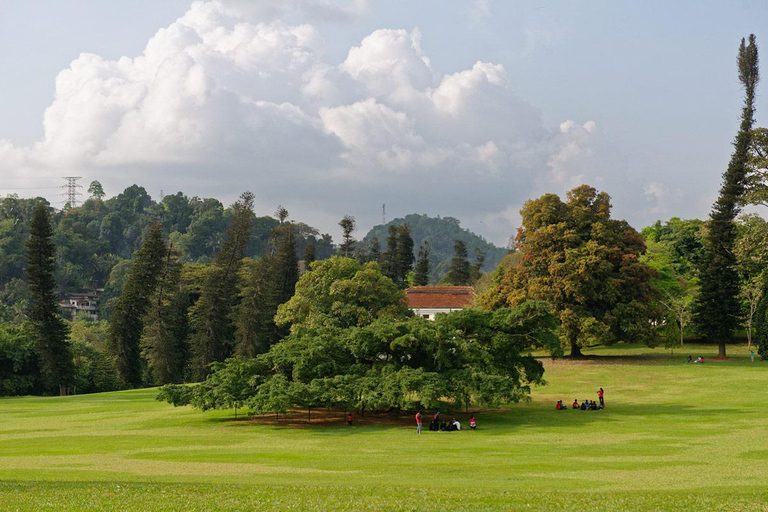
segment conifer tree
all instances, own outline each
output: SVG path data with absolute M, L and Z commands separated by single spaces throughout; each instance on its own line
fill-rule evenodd
M 297 250 L 294 228 L 293 224 L 287 222 L 275 229 L 279 231 L 277 249 L 273 264 L 273 268 L 271 273 L 274 278 L 273 295 L 273 302 L 276 311 L 276 306 L 289 300 L 293 296 L 299 276 Z
M 470 284 L 470 264 L 468 260 L 468 251 L 465 243 L 460 240 L 456 240 L 454 246 L 455 257 L 452 258 L 449 270 L 443 279 L 443 283 L 452 285 L 461 286 Z
M 405 286 L 408 273 L 412 270 L 415 258 L 413 252 L 414 242 L 411 236 L 410 227 L 406 222 L 398 228 L 397 260 L 396 267 L 397 269 L 395 282 L 401 286 Z
M 272 278 L 273 258 L 266 257 L 256 260 L 246 260 L 240 271 L 240 301 L 236 308 L 236 344 L 235 353 L 240 356 L 253 357 L 268 350 L 278 329 L 274 323 L 274 318 L 277 306 L 273 305 L 274 299 L 274 282 Z
M 306 270 L 310 269 L 311 265 L 316 259 L 316 249 L 314 243 L 310 243 L 305 244 L 304 255 L 304 266 Z
M 68 340 L 69 329 L 58 313 L 55 273 L 55 260 L 56 248 L 52 241 L 53 231 L 47 207 L 41 203 L 36 206 L 30 224 L 30 232 L 26 246 L 28 264 L 26 268 L 26 277 L 29 284 L 31 299 L 28 317 L 34 342 L 34 347 L 39 359 L 43 378 L 58 386 L 60 395 L 65 395 L 67 387 L 73 379 L 74 367 L 71 350 Z
M 216 256 L 203 285 L 200 298 L 190 311 L 190 321 L 192 329 L 191 344 L 193 356 L 193 376 L 198 379 L 204 378 L 210 371 L 211 362 L 222 361 L 233 354 L 234 346 L 234 337 L 235 327 L 232 321 L 232 311 L 238 300 L 238 274 L 245 251 L 249 244 L 253 215 L 253 193 L 245 192 L 233 206 L 234 215 L 226 233 L 226 237 L 221 250 Z
M 119 381 L 124 387 L 139 387 L 142 383 L 143 364 L 141 356 L 141 339 L 146 313 L 149 307 L 151 296 L 155 291 L 165 261 L 166 249 L 160 223 L 155 223 L 148 228 L 142 247 L 134 254 L 133 262 L 121 294 L 115 305 L 108 331 L 108 347 L 115 361 Z
M 382 273 L 387 277 L 395 281 L 397 276 L 397 260 L 399 236 L 398 227 L 395 225 L 390 225 L 388 229 L 388 234 L 386 242 L 386 249 L 384 254 L 382 255 L 381 262 Z
M 738 56 L 739 79 L 744 88 L 744 102 L 740 127 L 734 143 L 734 151 L 726 171 L 723 175 L 723 183 L 719 196 L 711 212 L 704 246 L 705 251 L 700 270 L 700 294 L 695 310 L 697 324 L 701 332 L 706 338 L 719 344 L 719 358 L 726 358 L 726 342 L 730 340 L 739 323 L 741 305 L 738 297 L 740 288 L 734 251 L 737 234 L 735 219 L 739 212 L 745 189 L 754 118 L 755 87 L 758 81 L 758 52 L 754 35 L 750 35 L 748 44 L 742 39 Z
M 370 247 L 368 255 L 368 260 L 377 262 L 381 264 L 381 250 L 380 243 L 377 237 L 372 237 L 370 241 Z
M 180 260 L 180 253 L 170 242 L 166 248 L 163 266 L 158 277 L 157 287 L 151 298 L 149 309 L 144 322 L 145 327 L 142 336 L 142 345 L 151 373 L 153 384 L 162 384 L 182 382 L 186 360 L 185 337 L 186 332 L 184 328 L 186 312 L 185 303 L 187 299 L 181 291 L 181 280 L 182 264 Z
M 338 225 L 342 227 L 342 243 L 339 247 L 339 255 L 347 257 L 351 257 L 354 255 L 355 241 L 352 235 L 356 227 L 355 217 L 349 215 L 345 215 Z
M 414 270 L 414 285 L 419 286 L 424 286 L 428 285 L 429 281 L 430 262 L 429 261 L 429 244 L 425 240 L 420 247 Z

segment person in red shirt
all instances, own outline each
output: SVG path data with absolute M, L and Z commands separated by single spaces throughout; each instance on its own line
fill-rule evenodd
M 353 418 L 350 412 L 347 416 L 346 419 L 349 426 L 352 426 L 353 422 Z
M 604 408 L 604 392 L 603 388 L 600 388 L 597 392 L 599 398 L 599 402 L 602 407 Z
M 415 416 L 416 421 L 417 425 L 417 433 L 420 434 L 421 434 L 422 426 L 422 421 L 420 412 L 417 412 L 417 414 Z

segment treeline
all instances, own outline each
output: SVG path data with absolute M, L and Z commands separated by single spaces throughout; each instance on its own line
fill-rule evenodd
M 66 206 L 60 210 L 53 209 L 44 198 L 23 198 L 13 195 L 0 198 L 0 321 L 12 321 L 24 311 L 29 301 L 29 293 L 24 277 L 24 269 L 27 263 L 25 247 L 35 206 L 43 203 L 51 213 L 56 251 L 56 280 L 59 293 L 76 292 L 86 289 L 106 288 L 101 315 L 108 318 L 115 298 L 120 295 L 122 283 L 133 254 L 140 246 L 143 235 L 149 226 L 158 221 L 165 237 L 170 240 L 184 263 L 209 264 L 222 247 L 226 229 L 234 215 L 233 209 L 224 207 L 218 199 L 189 197 L 180 192 L 164 196 L 160 202 L 154 201 L 142 186 L 133 185 L 108 200 L 99 182 L 92 182 L 88 192 L 90 197 L 77 207 Z M 330 257 L 334 250 L 331 236 L 301 222 L 293 222 L 297 253 L 302 256 L 308 251 L 316 260 Z M 245 256 L 258 258 L 273 250 L 272 231 L 281 221 L 271 216 L 255 216 L 251 224 L 249 243 L 245 250 Z

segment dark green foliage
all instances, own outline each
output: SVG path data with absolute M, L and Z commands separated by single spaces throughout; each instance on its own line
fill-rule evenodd
M 768 359 L 768 275 L 764 280 L 760 300 L 759 300 L 755 311 L 753 323 L 755 333 L 754 336 L 754 341 L 758 348 L 758 353 L 763 360 Z
M 28 326 L 23 326 L 8 324 L 0 324 L 0 396 L 12 396 L 28 394 L 35 392 L 39 374 L 38 361 L 34 347 L 34 343 Z
M 30 300 L 29 317 L 30 327 L 43 378 L 58 387 L 61 395 L 66 394 L 66 388 L 71 383 L 74 369 L 71 350 L 68 340 L 68 328 L 58 313 L 57 289 L 55 277 L 55 255 L 56 249 L 52 241 L 54 235 L 47 206 L 38 203 L 30 224 L 30 233 L 27 242 L 27 261 L 26 276 L 30 290 Z
M 744 88 L 744 103 L 740 128 L 734 143 L 734 150 L 727 169 L 723 175 L 723 184 L 718 198 L 711 212 L 704 248 L 704 255 L 700 268 L 700 292 L 695 311 L 697 326 L 707 339 L 719 342 L 719 357 L 726 358 L 726 344 L 731 338 L 740 321 L 741 305 L 738 297 L 740 286 L 734 251 L 737 234 L 736 218 L 746 190 L 748 165 L 754 119 L 755 86 L 759 78 L 757 48 L 754 35 L 750 35 L 748 46 L 743 39 L 739 49 L 738 62 L 739 78 Z
M 399 286 L 403 288 L 407 286 L 406 278 L 412 269 L 415 258 L 414 255 L 414 242 L 411 236 L 409 225 L 406 223 L 401 225 L 390 225 L 388 230 L 387 245 L 386 251 L 381 259 L 383 273 Z
M 277 247 L 275 255 L 254 261 L 248 261 L 244 264 L 241 274 L 240 301 L 236 313 L 236 354 L 249 357 L 265 352 L 282 337 L 287 334 L 287 328 L 277 326 L 273 320 L 279 306 L 288 301 L 293 295 L 299 275 L 293 223 L 285 222 L 274 229 Z
M 275 295 L 273 291 L 274 283 L 271 273 L 273 266 L 271 259 L 266 257 L 258 260 L 245 260 L 240 271 L 240 299 L 236 309 L 236 346 L 235 353 L 240 356 L 253 357 L 260 353 L 266 352 L 275 340 L 277 327 L 274 323 L 274 317 L 277 307 L 272 301 Z
M 203 286 L 200 298 L 190 311 L 192 362 L 193 377 L 200 379 L 209 373 L 209 366 L 212 362 L 221 361 L 232 355 L 234 348 L 234 335 L 235 329 L 232 319 L 232 312 L 238 300 L 238 273 L 245 250 L 248 246 L 253 215 L 253 195 L 247 191 L 233 207 L 234 215 L 221 250 L 216 256 Z
M 414 251 L 414 242 L 411 236 L 409 225 L 406 223 L 399 226 L 398 239 L 396 254 L 397 282 L 399 284 L 404 285 L 408 274 L 412 269 L 415 260 Z
M 278 305 L 286 302 L 294 293 L 296 283 L 299 277 L 297 249 L 293 223 L 287 222 L 274 229 L 277 240 L 277 248 L 271 271 L 274 281 L 272 303 Z
M 309 243 L 305 245 L 304 256 L 304 264 L 306 269 L 310 269 L 312 262 L 316 261 L 316 256 L 315 245 L 314 243 Z
M 109 350 L 114 359 L 119 381 L 124 386 L 137 387 L 142 384 L 143 364 L 140 345 L 146 314 L 150 305 L 150 298 L 155 291 L 164 266 L 167 252 L 160 224 L 155 222 L 148 230 L 141 248 L 135 253 L 132 265 L 129 271 L 121 294 L 115 304 L 108 332 Z
M 454 249 L 455 256 L 452 258 L 449 270 L 440 282 L 445 284 L 463 286 L 471 284 L 471 268 L 468 259 L 467 247 L 462 240 L 455 240 Z
M 425 240 L 419 249 L 418 257 L 415 266 L 413 284 L 416 286 L 425 286 L 429 284 L 429 272 L 430 268 L 429 253 L 429 244 Z
M 466 245 L 469 254 L 475 254 L 475 249 L 481 249 L 487 255 L 481 270 L 488 272 L 496 268 L 503 257 L 508 253 L 507 249 L 494 246 L 481 237 L 460 226 L 459 220 L 452 217 L 433 218 L 426 215 L 412 214 L 395 219 L 385 225 L 378 225 L 371 229 L 365 238 L 370 247 L 373 237 L 384 241 L 390 226 L 399 226 L 407 223 L 416 249 L 420 247 L 425 241 L 429 243 L 430 249 L 430 283 L 437 283 L 449 269 L 451 260 L 454 254 L 454 245 L 456 240 L 462 240 Z M 382 267 L 386 272 L 386 267 L 382 261 Z
M 70 338 L 74 355 L 75 371 L 72 387 L 77 394 L 116 390 L 120 388 L 114 363 L 107 350 L 108 326 L 107 322 L 101 321 L 97 322 L 86 320 L 77 320 L 70 323 Z
M 372 237 L 368 242 L 369 247 L 368 256 L 368 261 L 373 261 L 381 264 L 381 248 L 379 240 L 377 237 Z
M 163 264 L 158 277 L 156 289 L 150 298 L 150 306 L 144 321 L 141 343 L 153 384 L 182 382 L 188 355 L 186 346 L 188 297 L 181 287 L 182 265 L 179 258 L 180 253 L 169 243 L 165 251 Z

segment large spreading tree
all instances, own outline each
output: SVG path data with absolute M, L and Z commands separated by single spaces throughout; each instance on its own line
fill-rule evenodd
M 282 413 L 289 409 L 323 406 L 364 411 L 436 407 L 447 400 L 456 408 L 474 404 L 493 407 L 526 398 L 532 384 L 542 382 L 543 364 L 527 352 L 533 347 L 544 347 L 555 353 L 559 353 L 559 341 L 554 332 L 558 321 L 545 302 L 528 302 L 512 309 L 502 308 L 495 311 L 468 310 L 440 316 L 434 322 L 408 315 L 403 292 L 372 262 L 362 265 L 352 258 L 335 257 L 318 263 L 300 278 L 295 296 L 278 310 L 277 322 L 291 324 L 291 334 L 254 359 L 238 357 L 214 366 L 214 373 L 201 385 L 193 387 L 172 386 L 163 388 L 158 398 L 178 405 L 188 403 L 203 409 L 241 407 L 246 404 L 257 413 Z
M 28 316 L 35 348 L 40 364 L 43 377 L 52 384 L 58 386 L 60 395 L 65 395 L 68 385 L 72 382 L 74 371 L 73 359 L 68 337 L 69 328 L 59 314 L 55 273 L 56 248 L 52 240 L 53 230 L 48 210 L 45 204 L 39 203 L 36 207 L 30 223 L 30 232 L 26 246 L 28 263 L 26 269 L 26 276 L 30 291 L 30 304 Z
M 706 338 L 719 344 L 719 358 L 726 358 L 726 343 L 730 341 L 741 317 L 741 304 L 739 299 L 740 281 L 734 249 L 738 235 L 735 221 L 746 192 L 748 168 L 753 135 L 755 88 L 759 78 L 758 65 L 758 51 L 754 35 L 749 35 L 748 43 L 742 38 L 738 54 L 738 75 L 744 90 L 744 100 L 740 127 L 734 143 L 734 151 L 724 176 L 719 196 L 713 207 L 708 224 L 704 256 L 700 269 L 700 292 L 695 311 L 697 324 L 701 332 Z
M 619 340 L 630 341 L 639 340 L 649 344 L 656 343 L 651 320 L 659 316 L 654 306 L 655 289 L 651 283 L 656 272 L 639 261 L 646 248 L 641 236 L 625 221 L 610 218 L 610 196 L 587 185 L 583 185 L 568 192 L 565 203 L 557 195 L 549 194 L 526 202 L 521 211 L 522 226 L 517 238 L 520 263 L 508 269 L 498 285 L 482 296 L 480 302 L 485 308 L 515 307 L 529 300 L 543 300 L 549 302 L 560 319 L 560 335 L 564 344 L 570 347 L 570 357 L 580 357 L 582 347 L 598 344 L 609 344 Z

